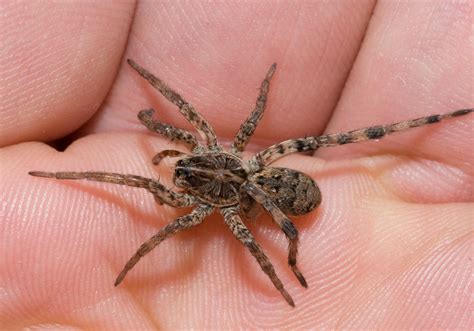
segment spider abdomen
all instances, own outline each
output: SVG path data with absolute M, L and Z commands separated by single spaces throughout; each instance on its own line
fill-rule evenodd
M 281 211 L 288 215 L 303 215 L 308 213 L 315 208 L 321 203 L 321 193 L 317 185 L 312 178 L 301 172 L 292 169 L 273 167 L 266 167 L 259 172 L 249 177 L 249 181 L 260 187 L 268 195 Z
M 174 184 L 185 189 L 203 201 L 212 205 L 223 207 L 238 204 L 239 200 L 238 192 L 241 185 L 247 178 L 247 170 L 242 160 L 228 153 L 222 152 L 210 152 L 199 155 L 191 156 L 182 159 L 177 162 L 174 175 Z

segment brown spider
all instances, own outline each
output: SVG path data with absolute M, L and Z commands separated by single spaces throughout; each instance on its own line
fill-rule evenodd
M 189 155 L 175 150 L 164 150 L 155 155 L 152 161 L 157 165 L 163 157 L 181 157 L 176 164 L 174 172 L 174 182 L 176 186 L 182 188 L 182 192 L 174 192 L 162 185 L 158 180 L 132 175 L 103 172 L 51 172 L 33 171 L 28 173 L 33 176 L 62 179 L 84 179 L 144 188 L 153 194 L 157 202 L 175 207 L 195 207 L 190 214 L 180 217 L 167 225 L 143 244 L 129 260 L 115 281 L 115 286 L 119 285 L 127 274 L 143 256 L 147 254 L 165 239 L 182 230 L 199 224 L 217 208 L 235 237 L 246 246 L 275 286 L 290 305 L 294 307 L 294 302 L 276 274 L 273 266 L 240 217 L 253 218 L 261 205 L 267 211 L 286 236 L 289 242 L 288 264 L 303 287 L 307 287 L 307 283 L 296 264 L 298 232 L 292 221 L 285 215 L 300 215 L 307 214 L 321 203 L 321 193 L 315 182 L 305 174 L 292 169 L 272 167 L 268 165 L 277 159 L 292 153 L 315 150 L 319 148 L 379 139 L 389 134 L 438 122 L 444 119 L 470 114 L 474 109 L 464 109 L 441 115 L 434 115 L 387 125 L 374 126 L 348 132 L 288 140 L 272 146 L 257 154 L 249 161 L 242 160 L 241 155 L 263 114 L 270 82 L 276 68 L 276 63 L 272 65 L 262 83 L 255 108 L 240 128 L 229 152 L 223 151 L 211 126 L 192 106 L 166 84 L 133 61 L 128 59 L 128 63 L 166 98 L 177 106 L 182 114 L 206 140 L 206 145 L 201 144 L 192 133 L 152 119 L 153 109 L 141 110 L 137 116 L 149 130 L 159 133 L 172 140 L 178 140 L 188 144 L 193 154 Z

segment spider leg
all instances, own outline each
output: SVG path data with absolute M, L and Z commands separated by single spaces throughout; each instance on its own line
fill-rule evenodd
M 151 131 L 161 134 L 171 140 L 178 140 L 190 145 L 192 150 L 204 150 L 204 147 L 199 143 L 194 135 L 187 131 L 182 129 L 177 128 L 171 125 L 160 122 L 152 118 L 155 111 L 154 109 L 146 109 L 139 111 L 138 116 L 139 120 Z
M 239 130 L 234 139 L 231 151 L 235 154 L 238 155 L 244 150 L 250 138 L 253 134 L 259 122 L 263 116 L 264 110 L 266 105 L 268 90 L 269 92 L 270 81 L 276 69 L 276 63 L 274 63 L 269 69 L 264 80 L 262 81 L 259 95 L 257 99 L 255 108 L 250 115 L 241 126 Z
M 261 188 L 249 182 L 247 182 L 241 186 L 255 201 L 263 206 L 265 210 L 270 213 L 275 222 L 284 233 L 288 240 L 289 246 L 288 259 L 288 263 L 296 277 L 302 286 L 306 288 L 309 287 L 304 277 L 298 268 L 296 259 L 298 251 L 298 246 L 299 238 L 298 231 L 294 224 L 287 217 Z
M 243 245 L 245 245 L 257 261 L 262 269 L 272 282 L 275 287 L 282 295 L 289 305 L 295 307 L 294 301 L 285 289 L 283 284 L 276 274 L 273 266 L 258 243 L 257 243 L 252 235 L 239 216 L 236 207 L 221 208 L 221 213 L 223 216 L 226 224 L 227 224 L 234 235 Z
M 120 284 L 128 272 L 138 263 L 140 259 L 152 250 L 164 240 L 182 230 L 198 225 L 213 211 L 213 206 L 202 204 L 197 207 L 189 214 L 178 218 L 161 229 L 153 236 L 141 245 L 134 255 L 130 258 L 118 276 L 114 284 L 116 287 Z
M 321 147 L 329 147 L 353 143 L 357 143 L 369 140 L 377 140 L 382 138 L 387 135 L 430 124 L 437 123 L 443 120 L 473 113 L 474 109 L 463 109 L 445 114 L 428 116 L 416 119 L 399 122 L 394 124 L 373 126 L 347 132 L 343 133 L 331 134 L 288 140 L 274 145 L 261 152 L 257 153 L 251 161 L 252 168 L 256 171 L 278 159 L 291 153 L 315 150 Z
M 156 180 L 134 175 L 103 172 L 54 172 L 32 171 L 28 175 L 39 177 L 62 179 L 70 179 L 74 180 L 83 179 L 99 182 L 104 182 L 141 188 L 145 188 L 154 195 L 156 199 L 173 207 L 187 207 L 197 204 L 197 199 L 187 194 L 175 192 L 168 189 Z
M 189 155 L 180 151 L 174 150 L 164 150 L 160 152 L 153 157 L 152 161 L 154 165 L 158 165 L 161 160 L 166 157 L 176 157 Z
M 191 104 L 184 100 L 181 95 L 180 95 L 168 86 L 161 80 L 139 65 L 129 58 L 127 61 L 130 66 L 135 70 L 153 86 L 168 100 L 177 106 L 180 112 L 196 129 L 200 133 L 206 138 L 208 147 L 212 150 L 220 150 L 215 133 L 214 131 L 205 118 L 196 111 Z

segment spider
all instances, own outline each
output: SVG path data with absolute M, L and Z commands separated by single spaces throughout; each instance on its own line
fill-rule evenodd
M 179 157 L 174 170 L 173 182 L 183 191 L 177 193 L 165 187 L 157 180 L 134 175 L 105 172 L 54 172 L 32 171 L 28 173 L 33 176 L 60 179 L 84 179 L 143 188 L 151 192 L 158 203 L 178 207 L 194 207 L 189 214 L 179 217 L 164 227 L 142 244 L 136 252 L 127 262 L 115 281 L 115 286 L 119 285 L 136 263 L 164 240 L 181 231 L 198 225 L 217 208 L 221 214 L 225 222 L 233 234 L 252 254 L 264 272 L 289 305 L 295 306 L 294 301 L 275 272 L 273 265 L 241 219 L 255 217 L 262 207 L 271 215 L 275 223 L 284 233 L 288 241 L 288 264 L 301 285 L 306 288 L 308 284 L 297 266 L 298 238 L 298 230 L 287 215 L 295 216 L 307 214 L 321 204 L 321 193 L 315 181 L 304 173 L 288 168 L 270 167 L 271 162 L 294 152 L 313 151 L 320 148 L 380 139 L 386 135 L 438 122 L 442 120 L 472 113 L 474 109 L 464 109 L 441 115 L 434 115 L 387 125 L 379 125 L 342 133 L 330 134 L 287 140 L 269 147 L 253 156 L 250 160 L 244 161 L 241 155 L 263 115 L 265 107 L 271 79 L 276 69 L 276 64 L 271 65 L 261 85 L 255 108 L 241 126 L 234 139 L 230 151 L 225 151 L 218 142 L 213 129 L 205 119 L 191 105 L 161 80 L 129 58 L 128 63 L 167 99 L 178 107 L 180 112 L 205 139 L 205 144 L 199 142 L 193 133 L 153 119 L 154 109 L 141 110 L 138 114 L 139 120 L 150 130 L 173 140 L 177 140 L 188 145 L 192 154 L 188 154 L 175 150 L 164 150 L 153 156 L 152 163 L 157 164 L 165 157 Z

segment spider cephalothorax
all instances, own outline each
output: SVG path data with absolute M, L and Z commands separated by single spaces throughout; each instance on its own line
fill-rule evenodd
M 313 179 L 303 173 L 292 169 L 272 167 L 268 165 L 279 158 L 291 153 L 381 138 L 389 134 L 441 121 L 446 118 L 461 116 L 473 112 L 473 109 L 464 109 L 441 115 L 434 115 L 387 125 L 380 125 L 342 133 L 288 140 L 272 146 L 256 154 L 250 161 L 243 161 L 241 155 L 263 114 L 270 82 L 276 68 L 276 63 L 272 65 L 262 83 L 255 108 L 236 135 L 230 151 L 226 153 L 219 144 L 212 128 L 204 118 L 177 93 L 159 79 L 131 60 L 127 60 L 129 64 L 164 96 L 178 107 L 181 113 L 205 138 L 205 146 L 192 133 L 152 119 L 154 110 L 150 109 L 139 111 L 138 118 L 147 128 L 170 139 L 180 141 L 188 145 L 192 153 L 188 154 L 174 150 L 163 150 L 153 157 L 152 162 L 157 165 L 163 157 L 182 157 L 176 163 L 174 174 L 174 183 L 182 192 L 175 192 L 165 187 L 157 180 L 139 176 L 102 172 L 53 172 L 33 171 L 28 174 L 35 176 L 62 179 L 85 179 L 144 188 L 151 192 L 159 203 L 166 204 L 175 207 L 195 207 L 190 214 L 178 218 L 164 227 L 142 245 L 126 264 L 116 280 L 115 285 L 119 284 L 138 261 L 165 239 L 182 230 L 200 224 L 214 209 L 218 209 L 235 237 L 246 246 L 275 286 L 290 305 L 294 306 L 293 300 L 276 274 L 271 263 L 242 220 L 241 216 L 254 217 L 262 206 L 269 214 L 288 239 L 289 244 L 288 263 L 302 286 L 307 287 L 307 283 L 296 264 L 298 237 L 298 231 L 287 215 L 305 215 L 321 203 L 321 193 Z
M 235 205 L 239 203 L 239 187 L 247 180 L 248 174 L 248 169 L 242 160 L 235 156 L 224 152 L 210 152 L 194 156 L 189 156 L 177 161 L 174 176 L 174 181 L 175 185 L 187 190 L 203 202 L 218 207 L 223 207 Z

